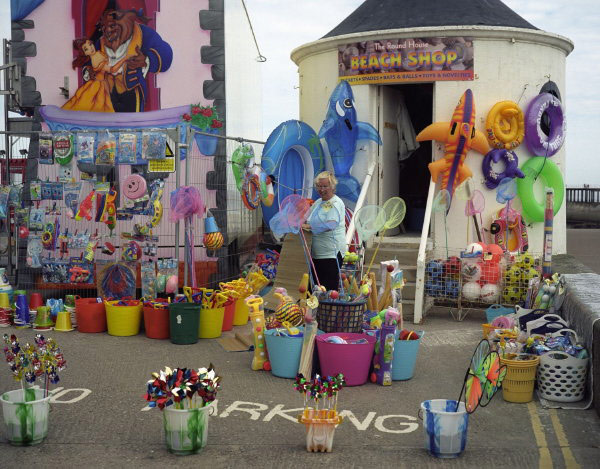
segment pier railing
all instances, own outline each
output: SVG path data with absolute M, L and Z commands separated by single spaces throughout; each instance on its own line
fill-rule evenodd
M 572 187 L 566 188 L 566 195 L 568 203 L 581 203 L 596 204 L 600 204 L 600 187 L 587 187 Z

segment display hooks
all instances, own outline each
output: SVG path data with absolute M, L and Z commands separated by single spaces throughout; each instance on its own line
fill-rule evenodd
M 242 4 L 250 27 L 257 50 L 258 54 L 259 54 L 256 59 L 257 62 L 266 62 L 267 58 L 262 55 L 259 48 L 254 31 L 245 2 L 246 1 L 242 0 Z

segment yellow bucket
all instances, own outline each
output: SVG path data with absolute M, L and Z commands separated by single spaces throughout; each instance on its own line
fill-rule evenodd
M 247 324 L 249 317 L 249 310 L 248 306 L 245 301 L 245 298 L 239 298 L 236 302 L 235 310 L 234 314 L 233 323 L 234 326 L 239 326 Z
M 130 336 L 137 335 L 139 332 L 141 322 L 143 305 L 141 301 L 137 301 L 137 304 L 132 306 L 118 306 L 119 300 L 113 301 L 105 301 L 106 314 L 108 334 L 115 336 Z
M 224 317 L 225 307 L 221 307 L 217 308 L 211 308 L 201 309 L 200 313 L 198 335 L 199 338 L 216 338 L 221 336 Z
M 507 373 L 502 383 L 502 387 L 503 399 L 508 402 L 519 403 L 525 403 L 530 402 L 533 398 L 533 394 L 536 377 L 536 372 L 539 362 L 539 356 L 535 356 L 535 359 L 527 360 L 516 360 L 517 354 L 508 354 L 500 358 L 501 365 L 507 365 Z

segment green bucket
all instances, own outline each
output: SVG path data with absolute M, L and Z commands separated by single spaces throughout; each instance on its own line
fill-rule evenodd
M 171 303 L 169 306 L 170 328 L 170 339 L 172 343 L 184 345 L 197 343 L 198 337 L 200 311 L 201 305 L 193 303 Z

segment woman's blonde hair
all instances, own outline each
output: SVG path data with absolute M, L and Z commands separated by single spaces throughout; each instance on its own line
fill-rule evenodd
M 316 186 L 318 180 L 323 179 L 328 179 L 334 191 L 336 187 L 338 182 L 336 178 L 333 173 L 334 172 L 328 171 L 323 171 L 316 176 L 314 180 L 314 185 Z

